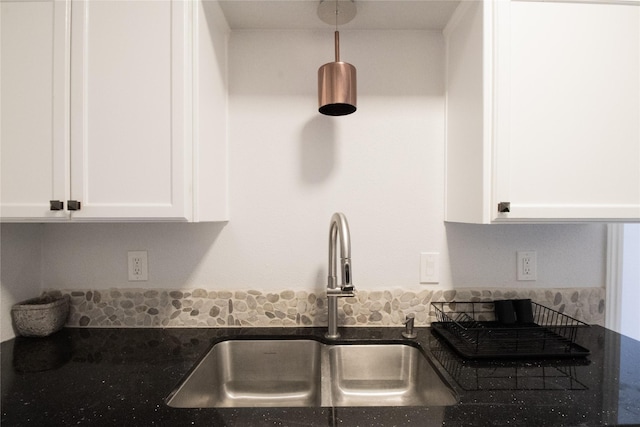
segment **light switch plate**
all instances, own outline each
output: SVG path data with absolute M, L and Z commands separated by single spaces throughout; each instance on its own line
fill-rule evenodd
M 439 252 L 421 252 L 420 255 L 420 283 L 433 284 L 439 283 Z

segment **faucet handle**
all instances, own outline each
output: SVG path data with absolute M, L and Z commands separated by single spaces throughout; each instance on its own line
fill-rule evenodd
M 409 339 L 413 339 L 417 337 L 417 333 L 415 332 L 414 327 L 415 315 L 413 314 L 408 314 L 405 321 L 403 323 L 405 326 L 405 331 L 402 332 L 402 336 Z
M 327 288 L 326 293 L 327 291 L 327 296 L 336 297 L 354 297 L 355 295 L 355 287 L 354 289 L 352 285 L 350 289 L 346 287 L 342 288 Z

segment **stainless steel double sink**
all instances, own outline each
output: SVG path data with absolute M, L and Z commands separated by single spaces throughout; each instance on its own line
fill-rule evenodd
M 331 407 L 376 406 L 448 406 L 457 403 L 456 393 L 436 371 L 431 362 L 418 348 L 403 344 L 341 344 L 331 345 L 308 339 L 260 339 L 256 340 L 230 340 L 217 343 L 169 396 L 166 401 L 169 406 L 182 408 L 237 407 Z

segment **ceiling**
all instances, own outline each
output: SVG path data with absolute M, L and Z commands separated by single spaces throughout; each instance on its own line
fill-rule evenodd
M 339 29 L 368 30 L 383 30 L 402 29 L 425 30 L 442 30 L 452 15 L 460 0 L 355 0 L 357 14 L 352 21 L 339 27 Z M 310 29 L 326 29 L 332 27 L 319 19 L 317 12 L 320 0 L 219 0 L 221 7 L 232 30 L 258 29 L 262 30 L 279 29 L 291 30 Z

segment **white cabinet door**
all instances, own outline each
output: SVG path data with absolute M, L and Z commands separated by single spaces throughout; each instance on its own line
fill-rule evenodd
M 1 146 L 0 157 L 1 185 L 0 194 L 2 218 L 19 219 L 46 218 L 54 220 L 68 218 L 66 211 L 50 211 L 50 200 L 67 201 L 69 194 L 69 119 L 68 115 L 69 93 L 68 79 L 69 65 L 69 2 L 49 0 L 35 1 L 4 1 L 0 2 L 1 59 L 0 82 L 1 104 L 0 142 Z
M 506 88 L 498 84 L 498 90 L 507 89 L 506 102 L 498 105 L 497 115 L 498 126 L 508 126 L 496 149 L 506 151 L 495 165 L 497 177 L 504 185 L 498 185 L 495 202 L 510 201 L 512 209 L 507 218 L 596 219 L 640 219 L 640 6 L 632 4 L 533 2 L 512 1 L 510 5 L 509 28 L 509 49 L 506 63 L 509 82 Z
M 446 221 L 488 223 L 495 222 L 593 221 L 640 221 L 640 3 L 589 3 L 533 1 L 462 2 L 445 31 L 447 54 L 447 102 Z M 498 207 L 501 202 L 509 203 L 509 211 L 500 213 Z
M 191 167 L 191 97 L 190 6 L 189 2 L 164 0 L 122 1 L 100 0 L 74 1 L 73 6 L 71 61 L 71 199 L 81 201 L 81 209 L 72 213 L 73 219 L 168 219 L 185 220 L 191 217 L 190 171 Z

